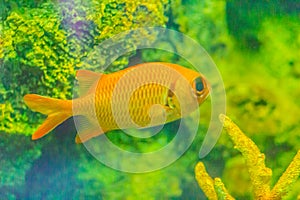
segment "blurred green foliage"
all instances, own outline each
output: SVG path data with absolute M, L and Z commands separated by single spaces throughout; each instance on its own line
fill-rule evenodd
M 0 146 L 0 192 L 0 199 L 23 198 L 24 193 L 25 189 L 25 179 L 27 171 L 29 170 L 36 159 L 41 155 L 41 150 L 40 152 L 41 145 L 37 145 L 33 143 L 27 136 L 20 135 L 18 139 L 9 134 L 1 133 Z
M 193 144 L 184 156 L 172 165 L 159 171 L 143 175 L 122 173 L 108 168 L 100 164 L 88 155 L 82 147 L 73 147 L 73 137 L 76 132 L 70 123 L 62 125 L 61 129 L 43 139 L 40 145 L 33 145 L 29 140 L 29 136 L 44 119 L 41 115 L 32 112 L 23 105 L 22 97 L 29 92 L 60 98 L 71 98 L 75 71 L 82 67 L 90 52 L 104 40 L 120 32 L 144 26 L 164 26 L 182 32 L 197 41 L 208 51 L 222 74 L 227 94 L 227 113 L 249 136 L 267 156 L 266 164 L 273 169 L 273 177 L 278 178 L 286 168 L 300 146 L 300 135 L 298 114 L 300 110 L 300 92 L 299 88 L 300 68 L 299 56 L 300 42 L 299 2 L 290 0 L 285 2 L 274 0 L 267 1 L 213 0 L 162 0 L 158 1 L 104 0 L 82 1 L 78 0 L 28 1 L 11 1 L 3 0 L 1 8 L 0 43 L 0 131 L 1 157 L 0 172 L 1 176 L 0 197 L 7 198 L 30 197 L 38 200 L 43 193 L 46 199 L 61 198 L 71 196 L 75 198 L 124 199 L 142 198 L 139 194 L 145 194 L 145 199 L 179 199 L 204 198 L 200 191 L 194 178 L 194 167 L 198 158 L 198 153 L 209 118 L 209 100 L 202 105 L 200 130 Z M 232 148 L 232 143 L 223 134 L 214 150 L 203 160 L 210 175 L 221 177 L 231 194 L 239 199 L 251 198 L 249 178 L 245 173 L 245 163 Z M 152 140 L 138 141 L 114 131 L 107 136 L 126 149 L 148 151 L 164 145 L 173 138 L 176 122 L 166 127 L 163 132 Z M 108 71 L 116 71 L 127 66 L 130 60 L 175 62 L 187 66 L 186 61 L 175 55 L 156 50 L 140 50 L 118 58 L 110 67 Z M 97 57 L 89 60 L 88 66 L 98 71 L 109 61 Z M 39 163 L 54 169 L 54 164 L 60 165 L 50 173 L 41 173 Z M 295 199 L 300 183 L 297 183 L 287 199 Z M 107 51 L 104 55 L 114 55 L 115 51 Z M 30 192 L 31 186 L 36 189 L 34 195 Z M 187 47 L 186 51 L 193 55 L 193 50 Z M 67 190 L 57 192 L 59 186 Z M 128 41 L 128 45 L 135 45 L 133 41 Z M 164 45 L 173 45 L 168 40 Z M 47 182 L 41 184 L 46 176 Z M 72 186 L 67 182 L 72 180 Z
M 188 152 L 174 163 L 171 165 L 154 172 L 139 174 L 121 172 L 104 166 L 92 156 L 84 156 L 80 163 L 79 170 L 77 175 L 79 180 L 84 183 L 83 188 L 80 189 L 78 195 L 84 197 L 90 197 L 101 196 L 105 199 L 168 199 L 184 197 L 189 198 L 192 192 L 197 196 L 201 195 L 194 180 L 193 168 L 198 158 L 196 153 L 199 149 L 199 145 L 203 139 L 203 135 L 195 139 Z M 133 138 L 129 139 L 125 134 L 122 135 L 121 131 L 115 131 L 111 133 L 108 133 L 108 137 L 114 142 L 119 139 L 118 147 L 133 152 L 145 152 L 158 147 L 161 148 L 171 141 L 177 131 L 178 124 L 175 121 L 175 128 L 173 124 L 167 124 L 160 133 L 153 138 L 147 140 L 147 142 L 143 141 L 137 141 Z M 126 158 L 120 158 L 118 163 L 120 168 L 126 168 L 126 165 L 132 165 L 133 163 L 126 162 Z M 140 168 L 145 165 L 151 165 L 151 163 L 135 163 L 135 168 Z M 180 147 L 179 143 L 174 150 L 175 153 Z M 159 162 L 159 159 L 165 159 L 159 156 L 154 161 Z M 187 129 L 189 128 L 189 124 L 185 124 Z M 202 128 L 199 132 L 202 132 L 206 129 Z M 192 123 L 190 120 L 188 123 Z
M 158 171 L 145 174 L 144 175 L 136 174 L 123 173 L 103 166 L 98 161 L 93 159 L 82 163 L 80 170 L 79 178 L 82 182 L 89 183 L 85 185 L 80 192 L 81 197 L 91 196 L 90 197 L 101 196 L 105 199 L 135 199 L 139 198 L 146 199 L 158 199 L 162 198 L 165 199 L 180 196 L 182 192 L 180 188 L 180 180 L 177 175 L 177 169 L 183 172 L 186 170 L 181 166 L 175 165 L 171 167 Z M 160 180 L 165 180 L 163 184 L 159 184 Z M 101 189 L 105 187 L 105 190 Z M 89 173 L 92 171 L 94 173 Z

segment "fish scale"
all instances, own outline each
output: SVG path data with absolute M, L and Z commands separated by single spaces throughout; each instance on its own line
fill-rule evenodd
M 74 119 L 78 133 L 76 137 L 76 142 L 84 142 L 92 138 L 111 130 L 137 127 L 153 126 L 162 124 L 179 119 L 195 110 L 208 96 L 209 90 L 206 79 L 199 73 L 175 64 L 169 63 L 144 63 L 110 74 L 100 74 L 85 70 L 79 70 L 76 76 L 79 82 L 80 97 L 72 100 L 62 100 L 45 97 L 34 94 L 29 94 L 24 96 L 25 103 L 32 109 L 47 115 L 48 117 L 32 136 L 32 139 L 37 139 L 44 136 L 69 117 L 78 115 L 82 116 Z M 100 124 L 102 130 L 98 129 Z
M 101 79 L 98 83 L 95 102 L 97 102 L 97 114 L 100 125 L 105 129 L 115 129 L 120 128 L 117 123 L 115 119 L 117 118 L 121 121 L 128 121 L 128 113 L 134 123 L 140 126 L 145 126 L 150 123 L 149 110 L 151 106 L 156 104 L 165 105 L 168 88 L 159 84 L 149 83 L 140 87 L 134 88 L 136 85 L 134 82 L 135 80 L 127 78 L 123 75 L 127 72 L 117 74 L 120 75 L 110 78 L 105 78 Z M 129 90 L 136 89 L 132 94 L 129 100 L 129 104 L 128 105 L 129 111 L 117 107 L 115 110 L 119 110 L 124 112 L 118 112 L 113 114 L 111 106 L 113 91 L 115 88 L 117 83 L 123 76 L 125 84 L 128 88 L 124 87 L 121 91 L 121 93 L 116 94 L 114 93 L 116 102 L 118 106 L 123 106 L 124 98 Z M 153 76 L 153 72 L 150 71 L 149 73 L 138 73 L 138 82 L 142 82 L 145 78 L 146 75 Z M 161 75 L 159 79 L 163 80 L 161 84 L 169 85 L 168 81 L 171 79 L 165 78 Z M 130 127 L 133 123 L 126 123 L 124 128 Z M 168 77 L 166 73 L 163 73 L 164 77 Z M 144 71 L 148 72 L 147 70 Z

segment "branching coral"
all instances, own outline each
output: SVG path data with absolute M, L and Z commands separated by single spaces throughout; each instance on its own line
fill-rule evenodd
M 259 149 L 251 139 L 245 136 L 237 126 L 228 118 L 222 115 L 220 118 L 223 123 L 226 130 L 235 145 L 235 148 L 239 150 L 242 154 L 245 159 L 253 186 L 254 194 L 256 198 L 264 197 L 270 190 L 269 186 L 272 174 L 272 170 L 265 166 L 265 155 L 261 153 Z
M 286 195 L 289 189 L 292 185 L 298 178 L 300 174 L 300 150 L 298 152 L 289 166 L 280 178 L 271 191 L 270 188 L 270 183 L 272 175 L 272 171 L 265 166 L 265 155 L 262 153 L 260 151 L 253 141 L 249 138 L 241 131 L 237 125 L 232 122 L 229 118 L 224 115 L 220 115 L 220 120 L 224 123 L 224 127 L 234 144 L 236 149 L 238 149 L 242 154 L 244 158 L 250 175 L 251 181 L 253 188 L 254 198 L 267 200 L 282 199 L 282 197 Z M 196 178 L 200 187 L 201 187 L 206 195 L 210 199 L 233 199 L 228 193 L 226 189 L 221 181 L 221 179 L 217 178 L 214 180 L 208 175 L 202 162 L 199 162 L 195 169 Z
M 196 180 L 197 180 L 199 185 L 202 189 L 206 196 L 210 199 L 218 199 L 220 196 L 221 198 L 220 199 L 229 199 L 227 200 L 233 199 L 229 193 L 228 194 L 227 190 L 222 182 L 220 178 L 216 178 L 213 180 L 206 171 L 204 164 L 201 162 L 200 162 L 196 165 L 195 170 Z
M 292 184 L 297 180 L 300 174 L 300 152 L 299 150 L 296 156 L 295 156 L 293 160 L 288 167 L 284 173 L 280 178 L 276 184 L 273 188 L 270 194 L 271 199 L 281 199 L 281 197 L 287 194 L 291 185 Z

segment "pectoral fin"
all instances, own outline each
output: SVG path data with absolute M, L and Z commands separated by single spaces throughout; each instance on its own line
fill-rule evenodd
M 171 89 L 169 89 L 167 95 L 166 96 L 166 100 L 165 107 L 166 107 L 170 109 L 174 109 L 175 108 L 175 104 L 173 102 L 174 94 Z

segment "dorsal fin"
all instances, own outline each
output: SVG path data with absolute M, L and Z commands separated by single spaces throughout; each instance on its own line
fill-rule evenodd
M 104 76 L 104 74 L 100 73 L 98 73 L 86 70 L 78 70 L 76 73 L 76 79 L 78 80 L 79 84 L 79 95 L 82 96 L 83 96 L 89 93 L 89 92 L 94 90 L 97 85 L 98 81 L 100 80 L 101 76 Z

